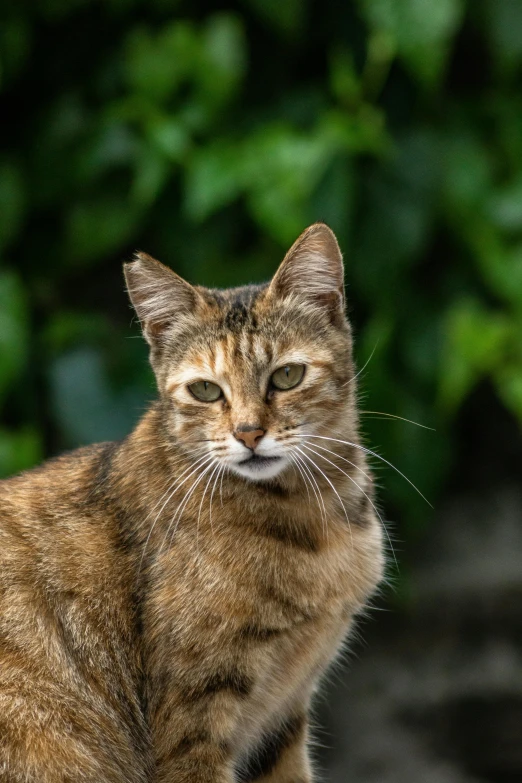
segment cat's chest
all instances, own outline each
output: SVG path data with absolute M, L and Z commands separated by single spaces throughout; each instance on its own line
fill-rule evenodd
M 266 527 L 214 525 L 198 530 L 187 527 L 160 561 L 154 602 L 159 612 L 163 610 L 165 620 L 177 625 L 180 617 L 186 618 L 189 606 L 193 624 L 213 628 L 216 633 L 250 633 L 266 637 L 311 620 L 325 612 L 335 611 L 349 600 L 356 565 L 352 533 L 345 524 L 334 525 L 327 535 L 314 536 L 305 526 L 292 528 L 285 520 L 272 519 Z
M 149 668 L 154 680 L 165 682 L 171 695 L 195 687 L 193 683 L 226 682 L 242 683 L 235 706 L 242 713 L 236 738 L 238 752 L 251 746 L 277 714 L 281 715 L 307 699 L 317 678 L 335 652 L 357 604 L 353 597 L 353 585 L 358 563 L 352 533 L 344 524 L 332 524 L 327 537 L 312 537 L 303 530 L 292 530 L 273 519 L 271 528 L 220 524 L 215 518 L 213 527 L 183 528 L 173 546 L 158 559 L 156 569 L 152 571 L 145 617 L 146 633 L 151 645 Z

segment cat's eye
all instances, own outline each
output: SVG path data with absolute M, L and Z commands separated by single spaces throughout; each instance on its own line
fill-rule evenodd
M 188 386 L 189 390 L 196 399 L 206 402 L 214 402 L 223 396 L 221 388 L 217 385 L 211 382 L 205 381 L 198 381 Z
M 296 364 L 289 364 L 278 369 L 271 375 L 271 383 L 274 388 L 281 390 L 288 390 L 298 385 L 304 376 L 305 366 Z

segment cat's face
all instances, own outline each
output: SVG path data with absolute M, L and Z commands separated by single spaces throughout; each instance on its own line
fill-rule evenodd
M 162 265 L 143 255 L 126 269 L 129 290 L 151 348 L 151 358 L 166 413 L 166 427 L 178 444 L 200 461 L 199 466 L 222 466 L 250 481 L 269 481 L 299 461 L 299 448 L 307 434 L 333 433 L 341 420 L 348 426 L 353 409 L 351 346 L 350 330 L 344 316 L 342 261 L 335 238 L 327 227 L 319 223 L 306 231 L 292 247 L 270 285 L 215 291 L 191 286 Z

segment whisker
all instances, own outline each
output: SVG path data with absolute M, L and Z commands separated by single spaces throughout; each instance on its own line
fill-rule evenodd
M 350 379 L 343 385 L 343 387 L 349 384 L 354 382 L 359 375 L 364 371 L 372 359 L 377 348 L 379 343 L 378 339 L 369 357 L 361 369 Z
M 301 433 L 306 437 L 324 439 L 345 444 L 357 448 L 366 453 L 382 461 L 394 470 L 405 480 L 410 484 L 424 501 L 433 509 L 433 506 L 411 480 L 395 466 L 385 458 L 370 449 L 359 444 L 339 439 L 324 436 L 320 436 L 307 433 Z
M 308 487 L 308 483 L 305 479 L 305 477 L 300 467 L 297 462 L 296 462 L 293 454 L 289 454 L 289 456 L 292 462 L 294 468 L 295 470 L 296 467 L 300 474 L 303 479 L 307 493 L 309 505 L 311 502 L 311 498 L 310 493 Z
M 343 502 L 337 490 L 326 474 L 323 472 L 311 457 L 303 452 L 298 448 L 300 452 L 321 474 L 331 487 L 338 499 L 340 503 L 344 513 L 347 521 L 350 534 L 352 550 L 353 552 L 353 537 L 350 520 L 347 512 Z
M 223 487 L 223 480 L 226 470 L 226 466 L 227 465 L 223 464 L 223 470 L 221 474 L 220 483 L 220 491 L 219 489 L 220 495 L 220 502 L 222 508 L 223 506 L 223 491 L 222 493 Z
M 206 493 L 211 481 L 214 474 L 219 467 L 219 463 L 217 461 L 208 479 L 203 492 L 199 506 L 197 519 L 196 526 L 196 550 L 198 553 L 199 547 L 199 529 L 201 513 L 202 508 L 204 500 Z
M 210 525 L 213 532 L 212 521 L 212 504 L 214 493 L 220 476 L 225 466 L 221 464 L 215 478 L 210 497 L 209 512 L 209 517 Z
M 220 467 L 220 463 L 216 461 L 214 469 L 211 473 L 204 490 L 199 507 L 198 513 L 197 526 L 197 532 L 199 529 L 199 525 L 202 507 L 206 492 L 216 472 Z M 211 518 L 210 523 L 212 527 Z
M 169 495 L 161 507 L 152 524 L 147 535 L 143 548 L 138 571 L 139 574 L 141 571 L 147 547 L 156 524 L 166 506 L 174 495 L 177 490 L 191 476 L 187 476 L 180 484 L 180 479 L 192 468 L 193 468 L 203 461 L 203 463 L 207 455 L 203 455 L 186 468 L 180 475 L 175 478 L 174 482 L 170 484 L 166 491 L 155 505 L 149 515 L 145 518 L 144 522 L 148 519 L 167 494 Z
M 203 467 L 203 471 L 195 480 L 176 509 L 168 527 L 158 551 L 157 557 L 158 559 L 167 539 L 173 523 L 178 517 L 178 522 L 189 498 L 201 480 L 212 467 L 213 463 L 213 458 L 209 456 L 209 461 L 200 465 L 188 476 L 186 478 L 183 483 L 195 473 Z
M 323 534 L 327 531 L 328 527 L 326 508 L 319 487 L 315 478 L 305 462 L 296 455 L 294 450 L 294 454 L 295 458 L 302 468 L 305 473 L 308 477 L 318 505 L 320 511 Z
M 398 564 L 392 542 L 385 524 L 380 514 L 372 500 L 357 482 L 347 473 L 332 461 L 318 452 L 310 446 L 306 444 L 303 444 L 305 448 L 311 451 L 337 469 L 342 473 L 356 486 L 371 505 L 378 518 L 379 519 L 388 539 L 390 547 L 397 571 L 399 570 Z
M 317 444 L 314 444 L 314 447 L 331 454 L 336 457 L 346 462 L 365 476 L 368 480 L 372 480 L 370 474 L 365 471 L 360 467 L 351 461 L 344 457 L 338 454 L 334 451 Z M 303 443 L 302 445 L 307 445 Z
M 165 496 L 173 485 L 173 483 L 169 481 L 167 489 L 161 496 L 157 503 L 153 506 L 148 515 L 142 520 L 141 524 L 144 524 L 152 515 L 157 507 L 159 506 Z M 191 466 L 183 471 L 180 476 L 176 476 L 174 479 L 174 483 L 180 479 L 187 471 L 193 465 L 195 464 L 207 454 L 205 451 L 196 461 L 191 463 Z M 175 466 L 177 465 L 185 459 L 186 459 L 185 455 L 180 455 L 172 461 L 172 465 Z
M 225 441 L 227 439 L 223 438 L 205 438 L 201 439 L 191 440 L 191 443 L 209 442 L 216 443 L 220 443 Z
M 396 415 L 384 412 L 376 411 L 369 411 L 363 410 L 359 412 L 364 415 L 371 414 L 378 417 L 378 416 L 400 420 L 414 425 L 424 429 L 436 432 L 435 428 L 429 427 L 412 420 Z

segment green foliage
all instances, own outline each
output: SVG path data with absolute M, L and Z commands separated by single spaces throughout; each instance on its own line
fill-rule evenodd
M 120 264 L 138 247 L 149 251 L 195 282 L 228 285 L 269 278 L 294 237 L 311 221 L 327 220 L 338 234 L 346 255 L 348 292 L 360 367 L 364 429 L 370 443 L 436 502 L 458 449 L 454 426 L 458 413 L 479 383 L 490 383 L 502 405 L 522 423 L 522 114 L 519 106 L 522 68 L 521 4 L 516 0 L 352 0 L 347 3 L 247 0 L 216 12 L 212 3 L 159 0 L 42 0 L 38 4 L 6 3 L 0 28 L 0 79 L 5 117 L 0 158 L 0 397 L 5 425 L 0 431 L 0 474 L 28 468 L 44 454 L 97 439 L 120 437 L 130 428 L 154 393 L 143 342 L 130 338 L 131 312 L 125 299 Z M 384 500 L 404 522 L 417 526 L 429 515 L 407 482 L 386 468 Z M 384 419 L 372 411 L 387 412 L 436 428 L 434 433 L 396 419 Z
M 381 50 L 390 53 L 394 52 L 403 59 L 413 77 L 426 86 L 432 86 L 440 79 L 450 51 L 451 42 L 459 26 L 464 3 L 460 0 L 439 0 L 435 3 L 430 0 L 361 0 L 362 11 L 369 24 L 372 38 L 371 42 L 377 51 L 375 55 Z

